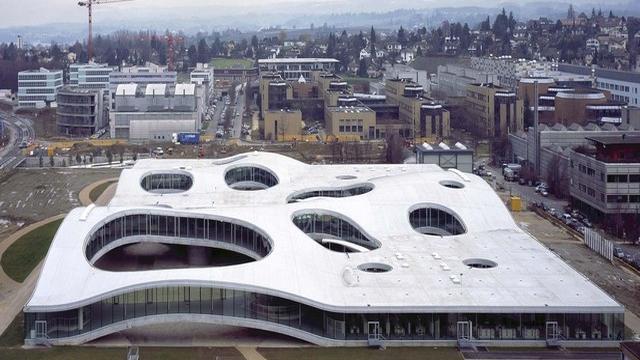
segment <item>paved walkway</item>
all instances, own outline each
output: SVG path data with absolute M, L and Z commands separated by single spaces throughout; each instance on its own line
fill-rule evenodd
M 268 360 L 262 356 L 258 351 L 257 353 L 257 349 L 252 347 L 237 347 L 237 350 L 243 355 L 246 360 Z
M 105 183 L 110 182 L 118 181 L 120 178 L 111 178 L 107 179 L 101 180 L 87 186 L 79 192 L 79 199 L 83 206 L 87 206 L 93 203 L 90 198 L 90 194 L 93 189 Z M 113 184 L 107 188 L 96 201 L 96 205 L 101 206 L 107 205 L 110 200 L 115 192 L 116 184 Z
M 21 311 L 34 289 L 42 265 L 42 261 L 22 283 L 19 283 L 7 276 L 0 266 L 0 334 L 2 334 L 11 323 L 17 314 Z M 67 214 L 61 214 L 24 227 L 8 237 L 0 243 L 0 259 L 6 250 L 18 239 L 32 230 L 56 220 L 63 218 Z

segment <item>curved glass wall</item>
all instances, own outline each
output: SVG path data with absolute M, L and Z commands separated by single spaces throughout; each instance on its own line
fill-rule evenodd
M 375 240 L 368 237 L 348 220 L 329 214 L 307 213 L 299 213 L 293 217 L 293 223 L 302 231 L 317 242 L 331 250 L 343 252 L 354 252 L 356 248 L 361 248 L 364 250 L 373 250 L 379 248 L 380 244 Z M 357 247 L 352 247 L 340 245 L 340 241 L 355 244 Z M 340 240 L 337 242 L 322 242 L 326 240 Z
M 73 310 L 54 312 L 26 312 L 24 319 L 24 339 L 63 339 L 99 330 L 108 326 L 143 317 L 158 316 L 160 324 L 163 316 L 170 314 L 190 314 L 223 316 L 233 319 L 251 319 L 284 326 L 299 332 L 301 338 L 306 333 L 329 339 L 347 341 L 353 340 L 366 341 L 371 323 L 376 324 L 381 335 L 388 340 L 457 340 L 460 322 L 469 324 L 473 338 L 484 340 L 546 340 L 549 324 L 554 324 L 561 339 L 572 340 L 622 340 L 624 335 L 623 313 L 390 313 L 342 313 L 326 311 L 280 297 L 238 290 L 209 287 L 177 286 L 162 286 L 118 294 Z
M 416 209 L 410 212 L 409 219 L 412 227 L 417 231 L 425 235 L 444 236 L 458 235 L 466 232 L 465 228 L 457 216 L 447 211 L 441 209 L 425 206 Z
M 108 222 L 93 232 L 88 240 L 85 252 L 86 256 L 91 262 L 95 261 L 94 256 L 104 248 L 114 242 L 128 237 L 151 236 L 166 238 L 176 238 L 192 240 L 200 240 L 202 244 L 210 241 L 225 244 L 232 248 L 241 248 L 247 251 L 243 251 L 257 259 L 263 258 L 270 253 L 272 246 L 268 238 L 261 233 L 246 226 L 214 219 L 210 219 L 174 216 L 146 214 L 136 214 L 119 217 Z M 211 247 L 217 247 L 213 243 Z M 141 242 L 138 240 L 130 242 Z
M 225 181 L 230 187 L 236 190 L 252 191 L 259 190 L 264 190 L 278 184 L 278 179 L 272 172 L 255 166 L 244 166 L 233 168 L 227 171 L 225 175 Z
M 189 190 L 193 184 L 193 178 L 189 175 L 185 173 L 174 172 L 172 173 L 155 173 L 144 176 L 141 181 L 141 187 L 148 192 L 160 194 L 166 194 L 183 192 Z
M 340 198 L 361 195 L 369 192 L 373 190 L 373 185 L 367 184 L 362 184 L 340 189 L 330 189 L 324 189 L 300 192 L 289 197 L 288 203 L 292 203 L 309 198 L 320 197 Z

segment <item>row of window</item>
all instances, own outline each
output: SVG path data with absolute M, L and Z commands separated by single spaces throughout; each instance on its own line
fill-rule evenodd
M 330 189 L 310 191 L 300 193 L 291 197 L 288 201 L 288 203 L 291 203 L 310 198 L 319 197 L 341 198 L 355 196 L 367 193 L 372 191 L 373 187 L 370 185 L 361 185 L 357 186 L 343 189 Z
M 98 330 L 110 325 L 133 319 L 158 315 L 183 314 L 214 315 L 242 319 L 252 319 L 280 325 L 329 339 L 365 341 L 369 335 L 379 335 L 390 340 L 452 340 L 471 335 L 475 338 L 486 340 L 545 340 L 552 334 L 571 340 L 622 340 L 624 336 L 623 314 L 503 313 L 343 313 L 325 311 L 280 297 L 238 290 L 206 287 L 167 286 L 129 292 L 102 300 L 76 309 L 58 312 L 24 313 L 24 335 L 26 339 L 48 338 L 53 339 L 66 338 Z M 548 334 L 550 325 L 553 333 Z M 461 324 L 467 327 L 460 330 Z
M 191 176 L 183 173 L 158 173 L 145 176 L 141 182 L 142 188 L 146 191 L 154 193 L 162 193 L 181 192 L 189 190 L 193 184 L 193 180 Z
M 293 218 L 293 223 L 302 231 L 313 239 L 319 242 L 326 238 L 332 238 L 350 242 L 371 250 L 378 248 L 379 246 L 378 242 L 368 237 L 349 221 L 339 217 L 327 214 L 306 213 L 298 215 Z M 339 248 L 341 249 L 329 248 L 333 250 L 345 251 L 347 249 Z
M 640 174 L 619 174 L 615 175 L 607 175 L 607 182 L 610 183 L 640 183 Z
M 415 230 L 425 235 L 446 236 L 462 234 L 466 232 L 464 227 L 459 219 L 454 215 L 444 210 L 426 207 L 417 209 L 411 212 L 409 216 L 410 223 Z
M 607 195 L 606 200 L 607 198 L 607 203 L 640 203 L 640 195 Z
M 130 236 L 159 236 L 176 238 L 210 240 L 221 242 L 244 248 L 253 253 L 260 258 L 266 256 L 271 250 L 271 244 L 267 237 L 257 231 L 242 225 L 213 219 L 144 214 L 122 216 L 110 221 L 95 231 L 90 237 L 85 252 L 87 259 L 91 260 L 101 249 L 113 242 Z

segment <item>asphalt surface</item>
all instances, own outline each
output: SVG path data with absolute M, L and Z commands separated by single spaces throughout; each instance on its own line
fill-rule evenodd
M 240 84 L 235 88 L 236 94 L 236 103 L 229 106 L 234 106 L 236 115 L 232 119 L 232 126 L 230 136 L 230 138 L 237 139 L 242 137 L 242 129 L 243 117 L 245 109 L 245 95 L 244 90 L 241 95 L 239 90 L 243 89 L 245 84 Z
M 35 138 L 35 133 L 31 121 L 28 119 L 14 115 L 14 114 L 2 111 L 0 114 L 0 121 L 3 121 L 4 125 L 10 136 L 10 140 L 6 147 L 0 148 L 0 170 L 8 169 L 12 169 L 18 166 L 22 162 L 25 157 L 19 147 L 20 143 L 24 141 L 28 143 L 32 142 Z

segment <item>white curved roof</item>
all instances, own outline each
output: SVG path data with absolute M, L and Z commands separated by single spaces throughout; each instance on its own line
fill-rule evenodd
M 588 280 L 579 274 L 516 225 L 504 205 L 484 180 L 472 175 L 443 170 L 433 165 L 306 165 L 284 156 L 266 153 L 249 153 L 225 160 L 139 160 L 132 169 L 123 170 L 114 199 L 108 207 L 97 207 L 89 212 L 82 208 L 75 209 L 66 217 L 51 246 L 34 293 L 25 308 L 29 311 L 37 311 L 70 309 L 125 290 L 162 284 L 211 285 L 256 291 L 281 296 L 333 311 L 456 312 L 621 312 L 622 307 Z M 84 255 L 84 244 L 91 229 L 104 224 L 105 218 L 123 212 L 148 212 L 152 210 L 168 214 L 202 214 L 237 219 L 254 225 L 268 235 L 273 244 L 272 252 L 261 260 L 236 266 L 127 272 L 110 272 L 91 267 Z M 330 251 L 300 231 L 292 222 L 293 213 L 308 209 L 328 211 L 344 215 L 382 244 L 378 250 L 347 254 Z M 409 209 L 427 203 L 451 209 L 462 219 L 468 233 L 450 237 L 428 236 L 417 233 L 409 223 Z M 263 191 L 238 191 L 229 189 L 223 176 L 230 167 L 257 164 L 270 170 L 277 175 L 280 184 Z M 140 185 L 141 178 L 148 172 L 181 168 L 194 177 L 192 189 L 183 194 L 157 195 L 145 192 Z M 300 190 L 347 186 L 359 183 L 373 183 L 374 189 L 368 193 L 347 198 L 313 198 L 289 204 L 286 197 Z M 343 278 L 345 270 L 368 262 L 380 262 L 393 266 L 388 273 L 369 273 L 358 271 L 359 283 L 347 285 Z M 469 258 L 487 258 L 499 264 L 491 269 L 471 269 L 461 262 Z M 443 180 L 456 181 L 464 184 L 464 189 L 451 189 L 438 184 Z M 340 175 L 353 175 L 357 179 L 339 180 Z

